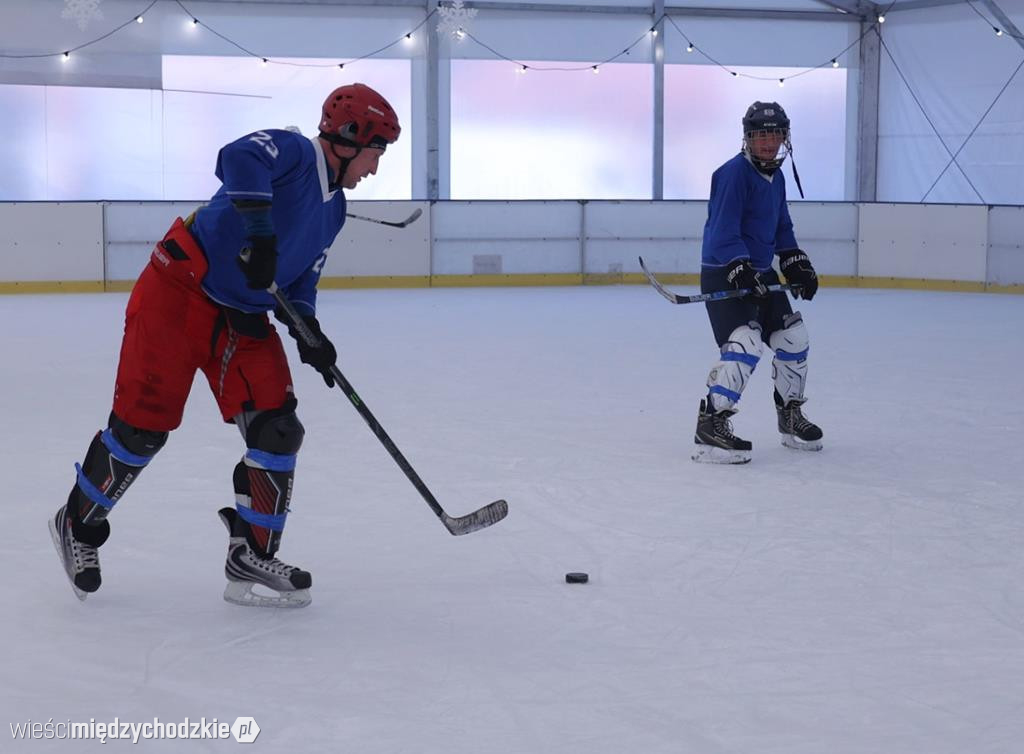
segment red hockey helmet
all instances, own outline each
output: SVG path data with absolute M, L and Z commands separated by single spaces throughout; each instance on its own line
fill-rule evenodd
M 386 99 L 373 89 L 363 84 L 356 83 L 339 87 L 332 92 L 324 102 L 319 130 L 322 136 L 333 143 L 360 148 L 370 147 L 383 148 L 397 140 L 401 131 L 397 115 Z

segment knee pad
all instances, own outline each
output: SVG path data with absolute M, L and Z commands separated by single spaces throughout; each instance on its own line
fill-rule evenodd
M 129 424 L 111 412 L 107 429 L 97 433 L 89 447 L 82 465 L 76 464 L 77 482 L 69 500 L 75 502 L 73 517 L 89 524 L 100 525 L 108 513 L 153 457 L 165 444 L 169 433 L 141 429 Z
M 150 459 L 157 454 L 167 441 L 169 433 L 146 430 L 135 427 L 122 420 L 112 412 L 108 421 L 109 430 L 124 448 L 132 454 Z
M 722 346 L 720 359 L 711 370 L 707 382 L 711 404 L 716 412 L 732 407 L 739 401 L 747 381 L 760 360 L 763 348 L 761 328 L 757 323 L 752 322 L 736 328 Z
M 771 333 L 769 344 L 774 352 L 773 365 L 773 378 L 776 390 L 783 404 L 789 403 L 792 399 L 803 399 L 807 370 L 807 358 L 809 350 L 809 336 L 800 313 L 796 312 L 786 317 L 784 321 L 784 328 Z
M 294 406 L 285 406 L 281 408 L 259 412 L 249 420 L 245 432 L 245 440 L 248 448 L 280 455 L 295 455 L 300 448 L 304 437 L 304 428 L 294 411 Z

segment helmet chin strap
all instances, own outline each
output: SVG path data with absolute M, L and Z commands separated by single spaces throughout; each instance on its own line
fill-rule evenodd
M 784 144 L 786 151 L 782 158 L 777 158 L 770 160 L 763 160 L 755 156 L 745 138 L 743 146 L 744 152 L 759 171 L 769 176 L 773 175 L 782 165 L 788 155 L 789 155 L 795 181 L 800 194 L 801 198 L 805 198 L 800 179 L 793 156 L 793 151 L 791 143 L 787 140 Z
M 350 157 L 345 157 L 339 154 L 336 150 L 337 145 L 334 141 L 330 141 L 330 149 L 333 156 L 339 160 L 339 168 L 337 174 L 329 184 L 331 188 L 337 190 L 343 188 L 341 183 L 347 170 L 348 166 L 353 159 L 362 151 L 362 147 L 351 145 L 356 149 L 356 153 Z

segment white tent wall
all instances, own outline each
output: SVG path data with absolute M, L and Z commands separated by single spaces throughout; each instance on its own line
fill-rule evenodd
M 885 41 L 949 145 L 955 151 L 1024 54 L 1014 39 L 1000 38 L 964 4 L 891 13 L 883 29 Z M 336 59 L 357 56 L 395 39 L 424 20 L 427 6 L 366 6 L 325 3 L 189 2 L 184 5 L 211 27 L 267 57 L 320 56 Z M 0 59 L 0 84 L 40 86 L 82 86 L 160 89 L 162 55 L 242 55 L 207 29 L 189 29 L 189 18 L 176 3 L 160 2 L 147 12 L 145 24 L 134 24 L 61 63 L 59 59 Z M 510 58 L 591 63 L 608 57 L 647 33 L 654 18 L 634 0 L 612 6 L 609 0 L 591 11 L 491 8 L 482 5 L 472 33 Z M 863 28 L 854 17 L 826 13 L 811 21 L 806 13 L 789 19 L 729 17 L 682 9 L 673 17 L 687 36 L 718 61 L 729 66 L 817 66 L 856 40 Z M 919 201 L 948 159 L 883 50 L 879 133 L 879 201 Z M 959 157 L 985 201 L 981 202 L 954 166 L 928 197 L 930 201 L 969 203 L 1024 203 L 1019 176 L 1024 160 L 1022 79 L 1012 84 Z M 145 6 L 126 0 L 105 0 L 102 19 L 84 31 L 60 17 L 60 0 L 10 0 L 0 10 L 0 50 L 37 53 L 72 48 L 129 19 Z M 385 55 L 411 60 L 413 172 L 413 197 L 423 196 L 426 183 L 429 61 L 425 36 L 437 41 L 432 22 L 409 44 L 396 44 Z M 449 166 L 450 90 L 448 59 L 495 58 L 471 40 L 439 40 L 439 180 L 444 198 Z M 1010 234 L 1000 231 L 1006 216 L 990 216 L 992 252 L 985 279 L 975 274 L 969 282 L 1015 286 L 1024 282 L 1024 261 Z M 850 250 L 857 237 L 846 220 L 833 234 L 817 232 L 831 209 L 806 209 L 812 228 L 807 240 L 837 243 L 839 252 L 823 264 L 823 274 L 851 279 L 864 274 Z M 510 256 L 504 263 L 517 274 L 609 274 L 634 272 L 635 254 L 603 254 L 575 265 L 522 265 Z M 15 111 L 8 124 L 6 155 L 10 164 L 49 148 L 37 121 Z M 427 269 L 418 260 L 409 275 L 473 274 L 472 255 L 461 262 L 445 253 L 446 244 L 464 244 L 441 235 L 418 243 L 436 253 Z M 847 141 L 848 187 L 854 176 L 857 112 L 856 45 L 839 60 L 852 69 L 848 86 Z M 36 258 L 27 274 L 14 255 L 8 255 L 0 282 L 62 282 L 57 258 L 49 276 Z M 675 27 L 665 24 L 666 63 L 712 64 L 698 53 L 688 55 Z M 619 232 L 600 229 L 589 238 L 584 228 L 575 244 L 607 249 Z M 649 204 L 637 202 L 615 210 L 627 227 L 642 221 Z M 385 278 L 397 272 L 356 265 L 333 275 Z M 654 51 L 648 37 L 623 59 L 649 65 Z M 652 237 L 691 240 L 701 231 L 695 221 L 682 233 L 664 228 Z M 101 284 L 122 280 L 120 263 L 99 278 L 91 272 L 79 279 Z M 1010 18 L 1024 23 L 1024 0 L 1000 0 Z M 145 247 L 166 229 L 160 223 L 131 238 Z M 821 3 L 788 1 L 769 5 L 798 11 L 821 10 Z M 766 80 L 764 98 L 782 98 L 786 91 Z M 934 269 L 919 277 L 958 281 L 958 276 Z M 690 261 L 665 267 L 668 272 L 692 274 Z M 530 237 L 527 216 L 515 216 L 524 237 Z M 435 205 L 443 228 L 449 204 Z M 843 218 L 857 217 L 856 205 L 847 205 Z M 748 13 L 766 15 L 770 7 L 763 3 Z M 723 88 L 733 83 L 723 70 Z M 142 264 L 142 252 L 127 267 Z M 566 203 L 572 216 L 578 205 Z M 732 7 L 726 2 L 701 5 Z
M 66 63 L 58 57 L 0 59 L 0 85 L 103 87 L 160 90 L 163 86 L 163 55 L 242 56 L 246 54 L 212 32 L 222 33 L 256 55 L 349 60 L 391 43 L 422 22 L 430 4 L 398 6 L 360 6 L 343 3 L 188 2 L 183 5 L 203 23 L 194 29 L 187 14 L 176 3 L 160 2 L 146 12 L 144 24 L 131 24 L 101 42 L 78 51 L 74 48 L 127 21 L 146 6 L 126 0 L 105 0 L 100 7 L 104 15 L 82 31 L 72 20 L 62 18 L 60 0 L 8 0 L 0 11 L 0 49 L 6 54 L 36 54 L 75 50 Z M 590 62 L 607 59 L 646 34 L 654 20 L 649 7 L 632 1 L 614 4 L 622 13 L 601 11 L 581 4 L 579 12 L 532 10 L 513 11 L 482 7 L 471 25 L 475 36 L 504 55 L 523 60 Z M 855 40 L 860 28 L 856 21 L 825 11 L 819 2 L 771 2 L 771 8 L 815 12 L 822 20 L 765 18 L 707 17 L 680 10 L 673 19 L 713 59 L 730 66 L 771 66 L 792 69 L 820 65 Z M 376 57 L 411 59 L 412 112 L 408 129 L 412 150 L 412 198 L 430 197 L 426 133 L 430 111 L 427 36 L 438 48 L 438 197 L 449 197 L 450 141 L 450 96 L 448 59 L 495 59 L 494 54 L 469 39 L 456 42 L 433 34 L 433 19 L 408 44 L 403 41 Z M 136 196 L 119 191 L 77 196 L 39 191 L 37 186 L 17 186 L 0 194 L 9 200 L 72 199 L 199 199 L 174 191 Z M 666 64 L 713 65 L 707 57 L 685 53 L 685 43 L 674 26 L 664 24 Z M 17 143 L 39 141 L 39 117 L 10 121 L 6 140 Z M 844 155 L 836 155 L 837 171 L 846 173 L 846 193 L 811 198 L 853 198 L 855 152 L 849 147 Z M 654 57 L 650 37 L 643 40 L 619 61 L 650 66 Z M 855 146 L 856 86 L 850 86 L 846 144 Z M 148 117 L 153 129 L 163 128 L 161 139 L 172 137 L 156 108 Z M 774 80 L 765 81 L 762 99 L 781 97 Z M 844 67 L 856 64 L 855 50 L 841 59 Z M 359 76 L 360 64 L 351 62 L 344 73 Z M 724 87 L 731 83 L 728 73 L 722 71 Z M 34 94 L 26 89 L 15 100 Z M 18 111 L 20 100 L 7 103 Z M 755 16 L 766 8 L 752 8 Z M 146 149 L 150 159 L 157 150 Z
M 934 125 L 934 131 L 884 49 L 881 54 L 878 162 L 878 201 L 1024 204 L 1024 184 L 1020 179 L 1024 164 L 1024 73 L 1018 73 L 965 146 L 964 141 L 1024 58 L 1024 49 L 1010 36 L 997 37 L 993 29 L 966 3 L 890 13 L 883 28 L 885 44 Z M 1016 24 L 1024 24 L 1024 3 L 1019 0 L 999 0 L 998 5 Z M 954 164 L 942 173 L 951 157 L 939 136 L 953 154 L 963 147 L 956 159 L 963 171 Z M 984 2 L 975 6 L 992 18 Z

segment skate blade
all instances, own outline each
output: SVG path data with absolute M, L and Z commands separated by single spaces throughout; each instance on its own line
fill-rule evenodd
M 791 434 L 781 434 L 781 444 L 786 447 L 804 451 L 819 451 L 823 449 L 823 444 L 821 440 L 811 441 L 804 441 Z
M 311 602 L 311 596 L 308 589 L 303 589 L 287 592 L 277 592 L 273 590 L 273 595 L 264 594 L 253 591 L 254 582 L 228 581 L 223 596 L 224 600 L 230 603 L 242 606 L 251 607 L 300 608 L 308 606 Z
M 750 451 L 731 450 L 708 445 L 698 445 L 691 457 L 693 461 L 700 463 L 725 464 L 730 464 L 735 465 L 749 463 L 751 459 Z
M 51 537 L 66 577 L 73 591 L 78 599 L 84 603 L 89 593 L 78 588 L 71 579 L 65 566 L 63 548 L 60 541 L 60 536 L 57 530 L 53 517 L 48 521 L 48 527 L 50 531 Z

